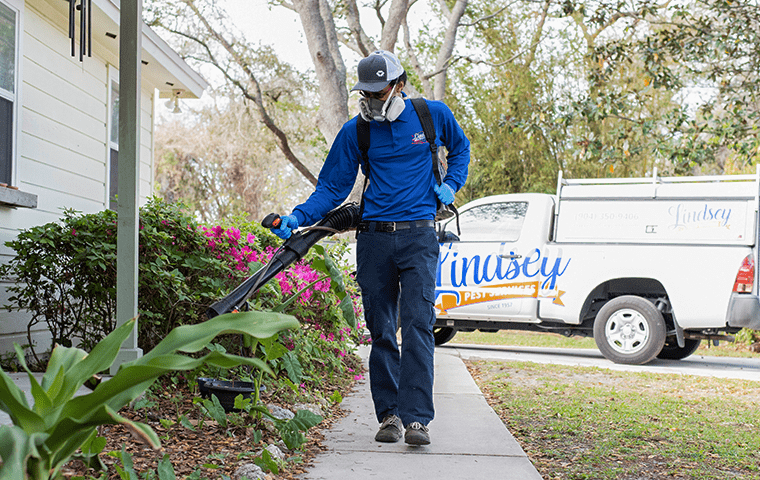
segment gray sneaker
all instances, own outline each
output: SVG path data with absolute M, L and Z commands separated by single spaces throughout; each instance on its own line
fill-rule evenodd
M 402 434 L 402 423 L 399 417 L 395 415 L 387 415 L 384 419 L 380 426 L 379 430 L 374 439 L 379 442 L 392 443 L 398 442 L 401 438 Z
M 405 437 L 405 443 L 412 445 L 426 445 L 430 444 L 430 437 L 428 427 L 418 422 L 414 422 L 404 427 L 406 428 Z

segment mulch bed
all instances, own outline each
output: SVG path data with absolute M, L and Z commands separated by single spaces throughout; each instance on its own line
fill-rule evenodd
M 241 425 L 230 425 L 225 429 L 206 416 L 201 429 L 196 426 L 201 412 L 192 402 L 196 395 L 186 384 L 170 385 L 163 393 L 154 394 L 148 398 L 156 405 L 136 411 L 128 406 L 119 411 L 121 416 L 150 425 L 161 440 L 161 448 L 157 452 L 122 425 L 105 425 L 100 428 L 100 436 L 107 438 L 107 444 L 100 457 L 108 467 L 106 479 L 121 479 L 113 464 L 121 466 L 121 462 L 107 452 L 126 450 L 132 457 L 135 471 L 139 474 L 157 469 L 158 461 L 168 453 L 177 478 L 184 478 L 194 473 L 202 478 L 221 478 L 225 476 L 232 478 L 236 470 L 242 465 L 253 462 L 253 457 L 269 444 L 274 444 L 284 451 L 286 458 L 297 457 L 301 460 L 289 461 L 285 469 L 277 474 L 269 474 L 270 480 L 296 480 L 310 467 L 315 456 L 326 449 L 322 442 L 324 438 L 322 432 L 332 427 L 335 422 L 349 413 L 336 404 L 322 405 L 324 421 L 306 433 L 308 440 L 299 451 L 287 451 L 277 432 L 265 422 L 248 417 Z M 63 471 L 65 477 L 92 477 L 101 478 L 102 473 L 87 468 L 82 461 L 72 461 Z M 324 390 L 330 392 L 337 390 L 344 396 L 350 392 L 355 382 L 345 387 L 321 385 Z M 283 404 L 265 393 L 261 396 L 264 404 L 274 404 L 290 410 L 292 405 Z M 178 420 L 184 414 L 196 427 L 196 431 L 183 427 Z M 254 430 L 262 431 L 261 442 L 254 442 Z M 167 428 L 162 425 L 161 419 L 177 422 Z

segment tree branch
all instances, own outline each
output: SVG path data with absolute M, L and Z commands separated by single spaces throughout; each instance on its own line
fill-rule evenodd
M 515 3 L 514 1 L 513 3 L 503 7 L 494 13 L 469 22 L 462 22 L 458 25 L 461 27 L 469 27 L 474 26 L 479 23 L 488 20 L 497 16 Z M 547 0 L 547 4 L 548 2 L 550 0 Z
M 347 16 L 347 21 L 350 32 L 356 43 L 359 52 L 362 56 L 366 57 L 372 52 L 376 50 L 373 40 L 367 36 L 361 25 L 359 9 L 358 8 L 355 0 L 346 0 Z
M 389 12 L 387 21 L 382 30 L 380 47 L 384 50 L 393 51 L 398 38 L 398 31 L 405 20 L 408 4 L 408 0 L 392 0 L 391 6 Z
M 229 42 L 219 33 L 210 24 L 194 4 L 192 0 L 183 0 L 203 24 L 210 35 L 223 46 L 223 47 L 231 56 L 235 62 L 246 74 L 250 83 L 254 90 L 253 96 L 244 87 L 242 90 L 247 98 L 254 102 L 261 117 L 263 122 L 271 132 L 275 135 L 278 146 L 282 152 L 300 173 L 303 174 L 312 185 L 316 185 L 317 179 L 299 159 L 295 155 L 290 148 L 287 136 L 276 124 L 267 111 L 264 104 L 259 83 L 256 77 L 247 62 L 237 53 Z M 229 77 L 240 89 L 241 85 L 240 82 L 232 79 L 224 70 L 220 68 L 228 79 Z

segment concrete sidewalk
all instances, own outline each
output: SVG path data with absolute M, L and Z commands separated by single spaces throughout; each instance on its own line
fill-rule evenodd
M 444 350 L 436 349 L 434 397 L 436 417 L 430 425 L 431 445 L 419 447 L 408 446 L 402 441 L 393 445 L 374 442 L 374 436 L 379 426 L 376 419 L 367 380 L 359 382 L 354 392 L 344 400 L 342 406 L 351 412 L 324 435 L 328 451 L 315 457 L 315 466 L 300 478 L 307 480 L 358 480 L 374 478 L 413 479 L 431 479 L 452 478 L 459 479 L 540 480 L 541 477 L 524 452 L 496 414 L 490 407 L 460 358 Z M 366 362 L 367 348 L 359 352 Z

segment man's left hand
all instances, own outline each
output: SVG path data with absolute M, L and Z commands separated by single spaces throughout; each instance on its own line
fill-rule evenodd
M 452 204 L 454 200 L 454 196 L 455 192 L 448 184 L 444 183 L 440 185 L 434 185 L 434 190 L 442 204 L 447 205 Z

